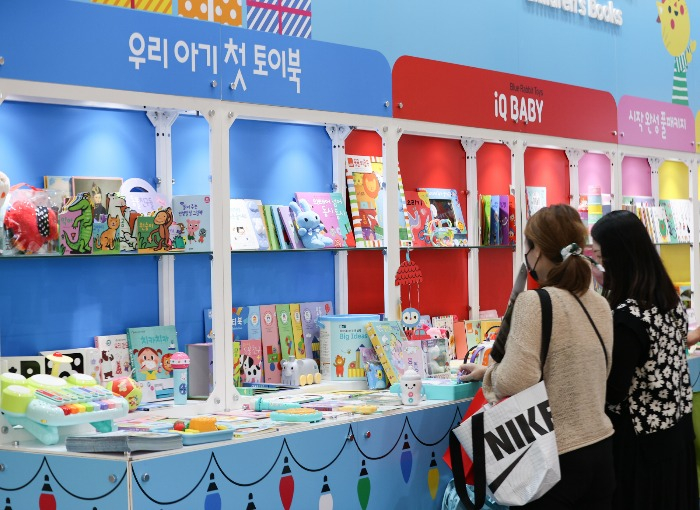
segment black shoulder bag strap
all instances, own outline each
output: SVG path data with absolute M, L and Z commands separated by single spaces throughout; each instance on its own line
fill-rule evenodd
M 484 413 L 480 412 L 471 417 L 472 425 L 473 462 L 474 478 L 474 502 L 470 501 L 466 486 L 462 459 L 461 444 L 452 430 L 449 434 L 449 448 L 454 479 L 454 486 L 462 504 L 469 510 L 480 510 L 485 503 L 487 482 L 486 478 L 484 428 Z M 547 291 L 543 289 L 537 289 L 542 311 L 542 343 L 540 355 L 541 359 L 542 380 L 551 337 L 552 323 L 552 306 L 551 299 Z
M 572 294 L 584 312 L 593 328 L 598 338 L 604 354 L 606 365 L 607 368 L 608 364 L 608 356 L 603 339 L 589 313 L 577 295 L 572 293 Z

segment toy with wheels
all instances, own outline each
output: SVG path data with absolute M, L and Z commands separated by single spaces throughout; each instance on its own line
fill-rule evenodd
M 317 363 L 312 359 L 297 359 L 291 357 L 282 362 L 282 384 L 298 386 L 303 386 L 313 384 L 319 384 L 321 381 L 321 374 L 319 373 Z

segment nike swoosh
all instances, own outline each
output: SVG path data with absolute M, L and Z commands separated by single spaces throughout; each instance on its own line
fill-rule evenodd
M 522 459 L 531 447 L 533 445 L 529 445 L 527 449 L 507 467 L 505 469 L 490 485 L 489 483 L 489 488 L 492 494 L 496 493 L 502 483 L 503 483 L 510 473 Z

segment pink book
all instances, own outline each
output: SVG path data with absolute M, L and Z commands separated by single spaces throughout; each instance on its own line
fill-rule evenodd
M 330 193 L 322 192 L 295 192 L 295 200 L 299 203 L 302 199 L 306 200 L 311 207 L 313 211 L 319 215 L 321 221 L 325 228 L 325 234 L 333 240 L 333 244 L 326 248 L 339 248 L 346 247 L 347 245 L 341 231 L 332 198 Z
M 263 361 L 261 340 L 241 340 L 237 341 L 240 345 L 240 372 L 241 382 L 263 382 Z
M 273 383 L 281 383 L 281 350 L 278 329 L 278 323 L 276 315 L 276 306 L 274 305 L 261 305 L 260 309 L 262 333 L 262 342 L 264 373 L 264 382 Z

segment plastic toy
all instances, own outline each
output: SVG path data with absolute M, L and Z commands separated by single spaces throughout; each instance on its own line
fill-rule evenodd
M 281 383 L 286 385 L 301 386 L 313 384 L 319 384 L 321 381 L 321 375 L 318 370 L 318 366 L 313 359 L 296 359 L 292 356 L 282 362 L 282 368 Z
M 133 411 L 137 409 L 142 399 L 142 390 L 138 383 L 134 379 L 127 377 L 121 377 L 105 382 L 104 386 L 112 392 L 113 394 L 118 395 L 126 399 L 128 403 L 129 411 Z
M 60 371 L 60 364 L 64 363 L 69 364 L 74 360 L 70 357 L 59 352 L 54 352 L 53 354 L 45 355 L 48 360 L 52 362 L 51 374 L 50 375 L 54 377 L 59 377 Z
M 188 368 L 190 364 L 190 358 L 184 352 L 175 352 L 169 360 L 173 370 L 174 386 L 174 405 L 183 405 L 187 403 L 188 389 Z
M 4 215 L 3 224 L 7 232 L 8 238 L 12 246 L 23 253 L 34 253 L 38 251 L 49 241 L 57 240 L 59 232 L 57 214 L 52 208 L 44 205 L 39 205 L 27 198 L 20 198 L 9 203 Z M 13 190 L 13 197 L 16 192 Z M 25 193 L 25 197 L 30 196 Z
M 365 364 L 367 376 L 368 389 L 375 390 L 385 389 L 387 386 L 387 380 L 382 366 L 379 361 L 369 361 Z
M 290 208 L 293 212 L 295 216 L 295 222 L 297 226 L 297 232 L 305 248 L 324 248 L 333 244 L 333 240 L 322 234 L 325 228 L 318 214 L 313 211 L 311 207 L 305 199 L 301 199 L 299 203 L 292 201 L 290 204 Z

